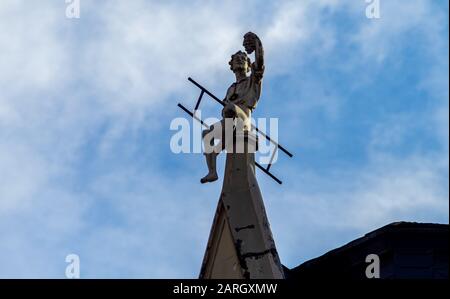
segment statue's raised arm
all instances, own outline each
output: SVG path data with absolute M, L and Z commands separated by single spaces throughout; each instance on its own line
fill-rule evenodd
M 264 65 L 264 52 L 262 44 L 260 38 L 256 34 L 252 32 L 247 32 L 244 36 L 243 46 L 248 54 L 255 52 L 255 61 L 252 66 L 252 74 L 260 80 L 263 75 L 265 66 Z

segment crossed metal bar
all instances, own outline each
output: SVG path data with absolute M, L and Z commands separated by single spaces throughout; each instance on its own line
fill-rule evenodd
M 180 103 L 178 103 L 178 107 L 179 107 L 188 114 L 194 119 L 200 122 L 200 124 L 208 128 L 210 127 L 194 114 L 198 110 L 201 101 L 205 93 L 213 99 L 223 106 L 225 106 L 225 103 L 210 92 L 204 87 L 191 78 L 189 76 L 188 80 L 201 90 L 200 94 L 197 101 L 193 112 L 192 112 Z M 275 145 L 275 147 L 267 167 L 265 168 L 255 161 L 255 165 L 266 174 L 278 183 L 281 184 L 283 182 L 270 172 L 270 169 L 277 150 L 279 149 L 283 152 L 290 157 L 294 156 L 286 149 L 278 143 L 273 140 L 267 135 L 252 124 L 252 129 L 253 129 L 264 137 L 270 142 Z

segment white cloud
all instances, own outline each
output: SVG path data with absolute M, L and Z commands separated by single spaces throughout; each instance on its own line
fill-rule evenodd
M 352 36 L 340 37 L 339 41 L 349 42 L 355 50 L 352 59 L 339 61 L 337 68 L 355 76 L 355 82 L 349 82 L 348 91 L 370 86 L 382 68 L 386 67 L 386 62 L 393 63 L 402 59 L 403 42 L 409 36 L 427 44 L 417 46 L 429 64 L 417 85 L 412 85 L 411 90 L 426 91 L 426 100 L 430 101 L 429 111 L 405 111 L 385 113 L 372 124 L 366 151 L 368 163 L 360 167 L 342 165 L 340 169 L 331 167 L 325 176 L 303 169 L 297 169 L 297 165 L 284 167 L 278 171 L 295 183 L 287 184 L 280 190 L 268 186 L 265 196 L 276 241 L 284 247 L 278 246 L 282 260 L 291 267 L 361 236 L 369 231 L 394 221 L 448 222 L 448 81 L 448 40 L 442 37 L 448 26 L 447 15 L 431 2 L 420 1 L 381 1 L 381 20 L 367 20 L 363 14 Z M 291 119 L 287 128 L 308 126 L 305 122 L 312 110 L 324 110 L 327 120 L 339 121 L 339 111 L 342 106 L 354 104 L 340 95 L 326 94 L 327 83 L 316 80 L 317 85 L 308 84 L 301 90 L 302 108 L 290 112 Z M 326 133 L 321 136 L 309 136 L 307 130 L 298 132 L 284 133 L 303 148 L 315 148 L 335 146 Z M 411 148 L 408 154 L 395 153 L 394 149 L 400 145 L 408 143 L 417 130 L 424 130 L 437 144 L 434 149 L 421 147 Z M 346 3 L 350 18 L 357 18 L 363 5 L 353 0 L 352 4 Z M 285 219 L 302 219 L 296 223 Z M 339 239 L 335 235 L 346 236 L 346 240 Z M 322 103 L 316 99 L 325 99 Z
M 175 108 L 172 95 L 195 95 L 186 86 L 186 76 L 193 76 L 210 88 L 225 90 L 223 83 L 233 80 L 227 64 L 230 54 L 240 48 L 242 35 L 250 29 L 260 34 L 266 47 L 268 76 L 291 75 L 293 65 L 302 64 L 304 59 L 325 56 L 338 47 L 335 28 L 327 20 L 335 10 L 349 9 L 352 15 L 359 13 L 364 17 L 364 6 L 334 1 L 284 1 L 259 15 L 254 11 L 260 1 L 242 2 L 237 10 L 235 2 L 216 3 L 200 1 L 187 4 L 171 4 L 138 0 L 98 2 L 83 0 L 80 20 L 66 20 L 64 2 L 44 1 L 32 4 L 28 1 L 1 1 L 0 9 L 0 155 L 0 220 L 0 244 L 8 244 L 0 250 L 0 277 L 63 277 L 65 255 L 79 249 L 82 264 L 91 276 L 145 275 L 163 277 L 195 276 L 192 264 L 200 265 L 201 259 L 206 241 L 220 186 L 191 186 L 192 178 L 162 176 L 162 163 L 148 166 L 156 176 L 143 171 L 138 162 L 125 169 L 120 164 L 107 169 L 94 169 L 97 173 L 85 173 L 79 167 L 91 167 L 89 162 L 80 162 L 86 151 L 99 158 L 117 156 L 114 145 L 126 135 L 145 128 L 153 139 L 155 130 L 169 124 L 146 123 L 163 119 Z M 344 182 L 352 182 L 346 191 L 325 178 L 304 179 L 329 189 L 321 193 L 301 193 L 272 197 L 282 198 L 281 207 L 275 207 L 275 200 L 268 200 L 277 230 L 276 239 L 290 245 L 279 248 L 287 257 L 300 246 L 291 229 L 301 230 L 309 219 L 318 228 L 326 222 L 341 227 L 371 228 L 399 215 L 409 215 L 421 209 L 444 209 L 441 176 L 432 157 L 416 158 L 404 162 L 383 160 L 374 156 L 372 165 L 351 175 Z M 392 51 L 391 42 L 404 33 L 425 23 L 427 29 L 433 31 L 437 25 L 431 20 L 428 2 L 410 1 L 402 15 L 391 16 L 387 8 L 404 9 L 400 4 L 385 3 L 381 26 L 365 23 L 354 37 L 369 61 L 374 57 L 385 57 Z M 341 100 L 320 90 L 315 95 L 325 100 L 313 107 L 326 107 L 328 116 L 336 118 Z M 437 69 L 434 79 L 424 83 L 424 88 L 439 85 L 444 96 L 448 90 L 439 78 L 443 74 Z M 448 122 L 448 102 L 436 113 L 437 127 Z M 88 176 L 87 189 L 81 189 L 77 179 L 80 173 Z M 101 218 L 108 210 L 117 223 L 113 224 Z M 284 227 L 280 219 L 301 219 Z M 439 164 L 439 171 L 448 171 L 448 164 Z M 448 145 L 448 129 L 441 134 Z M 419 15 L 408 20 L 417 9 Z M 310 85 L 320 89 L 320 82 Z M 96 140 L 89 144 L 94 135 Z
M 341 246 L 371 231 L 389 223 L 400 221 L 448 223 L 448 184 L 445 174 L 449 165 L 441 164 L 434 159 L 415 157 L 408 158 L 403 161 L 382 155 L 372 158 L 371 164 L 361 169 L 336 171 L 321 177 L 311 173 L 305 173 L 297 176 L 296 183 L 286 185 L 284 190 L 265 190 L 265 197 L 273 231 L 281 258 L 288 267 L 293 267 L 308 259 L 316 257 L 336 247 Z M 284 172 L 285 177 L 295 178 L 294 173 Z M 299 221 L 286 221 L 286 219 L 302 219 Z
M 436 26 L 439 22 L 445 20 L 435 20 L 441 17 L 436 11 L 437 8 L 432 5 L 430 1 L 422 0 L 414 0 L 410 1 L 380 1 L 381 17 L 378 19 L 367 19 L 358 30 L 354 37 L 354 41 L 361 46 L 362 54 L 368 59 L 373 59 L 380 64 L 387 56 L 392 55 L 391 51 L 401 48 L 401 41 L 400 36 L 410 33 L 415 32 L 415 34 L 431 34 L 430 39 L 436 39 Z

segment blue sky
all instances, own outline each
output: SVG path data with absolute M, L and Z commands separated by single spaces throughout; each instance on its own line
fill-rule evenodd
M 294 267 L 390 222 L 405 221 L 448 223 L 449 171 L 448 1 L 380 0 L 381 19 L 368 19 L 365 14 L 366 4 L 363 0 L 336 1 L 332 0 L 279 1 L 262 5 L 260 1 L 145 1 L 103 1 L 81 0 L 81 19 L 65 18 L 66 3 L 61 0 L 24 1 L 5 0 L 0 3 L 0 238 L 0 277 L 35 278 L 64 278 L 66 254 L 74 253 L 80 256 L 82 278 L 194 278 L 198 275 L 222 183 L 200 185 L 199 180 L 207 171 L 202 154 L 176 155 L 170 151 L 170 121 L 184 114 L 175 104 L 193 105 L 198 91 L 186 80 L 190 75 L 221 97 L 234 79 L 227 63 L 231 54 L 241 49 L 242 35 L 251 30 L 260 36 L 265 47 L 266 69 L 262 96 L 254 117 L 279 117 L 279 141 L 295 154 L 293 160 L 281 155 L 273 170 L 285 182 L 281 187 L 259 172 L 258 178 L 277 247 L 283 264 Z M 205 101 L 202 114 L 217 117 L 221 111 L 214 103 Z M 224 160 L 222 156 L 218 164 L 222 175 Z

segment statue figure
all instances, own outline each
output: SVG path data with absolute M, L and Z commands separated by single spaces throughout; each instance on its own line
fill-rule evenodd
M 225 119 L 232 119 L 234 123 L 239 122 L 244 132 L 251 132 L 251 112 L 255 109 L 261 94 L 262 81 L 264 70 L 264 56 L 262 44 L 257 35 L 251 32 L 247 32 L 244 36 L 243 46 L 248 54 L 255 52 L 255 60 L 252 64 L 250 59 L 245 52 L 239 51 L 232 55 L 229 62 L 230 68 L 235 75 L 236 81 L 228 89 L 224 100 L 225 106 L 222 111 L 222 120 L 212 125 L 210 129 L 204 130 L 202 135 L 205 148 L 211 149 L 204 152 L 208 168 L 208 174 L 201 179 L 201 183 L 212 182 L 218 179 L 216 168 L 216 162 L 217 156 L 224 148 L 225 128 L 227 127 L 225 123 Z M 250 76 L 246 76 L 248 72 L 251 72 Z M 218 127 L 222 129 L 216 130 L 214 129 Z M 218 143 L 214 145 L 216 138 Z

